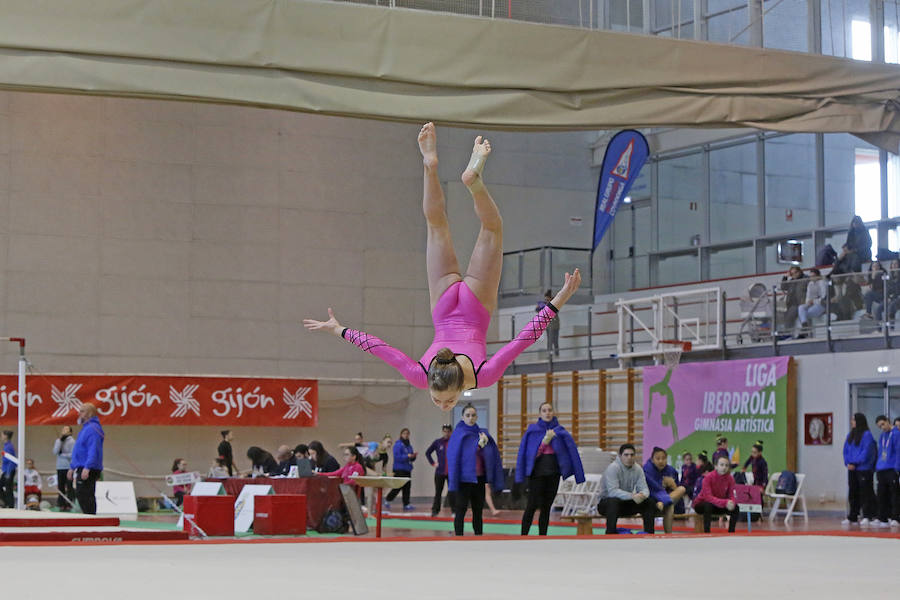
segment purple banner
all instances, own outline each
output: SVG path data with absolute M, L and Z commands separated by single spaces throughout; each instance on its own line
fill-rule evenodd
M 710 456 L 716 448 L 715 440 L 719 435 L 727 437 L 729 454 L 734 462 L 742 462 L 749 456 L 750 446 L 760 441 L 764 442 L 765 452 L 771 470 L 783 468 L 786 460 L 787 388 L 788 356 L 771 358 L 680 364 L 674 370 L 663 366 L 645 367 L 643 373 L 644 406 L 643 439 L 644 460 L 648 459 L 654 446 L 667 449 L 673 464 L 679 462 L 682 452 L 691 452 L 694 456 L 701 451 L 707 451 Z

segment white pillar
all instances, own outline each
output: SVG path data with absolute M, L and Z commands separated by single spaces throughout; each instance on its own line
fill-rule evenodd
M 20 357 L 18 365 L 18 450 L 17 454 L 19 461 L 17 473 L 17 483 L 18 493 L 16 505 L 17 509 L 24 510 L 25 505 L 24 482 L 24 476 L 26 449 L 25 414 L 25 410 L 27 402 L 26 379 L 26 371 L 27 361 L 24 354 L 24 343 L 20 347 Z

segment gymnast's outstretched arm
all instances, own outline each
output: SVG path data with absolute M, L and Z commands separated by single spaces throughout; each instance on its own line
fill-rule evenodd
M 581 273 L 576 268 L 573 274 L 566 273 L 564 286 L 547 306 L 542 309 L 519 333 L 514 339 L 499 350 L 481 367 L 477 374 L 478 387 L 486 387 L 492 385 L 501 377 L 511 362 L 528 347 L 538 340 L 550 322 L 556 315 L 558 311 L 571 297 L 581 284 Z
M 328 310 L 329 320 L 324 322 L 311 319 L 304 319 L 303 323 L 306 328 L 312 331 L 321 331 L 341 337 L 365 351 L 374 355 L 395 369 L 413 386 L 422 389 L 427 388 L 427 374 L 422 366 L 401 351 L 392 347 L 380 339 L 364 332 L 343 327 L 337 320 L 331 307 Z

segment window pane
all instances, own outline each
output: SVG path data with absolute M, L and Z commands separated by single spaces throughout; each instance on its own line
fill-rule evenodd
M 889 153 L 887 162 L 888 198 L 888 216 L 892 218 L 900 215 L 900 156 Z
M 856 391 L 856 405 L 853 411 L 863 413 L 867 418 L 869 429 L 877 440 L 881 433 L 875 422 L 875 418 L 885 412 L 885 402 L 884 393 L 886 385 L 883 383 L 877 383 L 867 384 L 854 384 Z
M 654 17 L 652 24 L 653 33 L 662 37 L 672 37 L 682 39 L 693 39 L 693 10 L 694 4 L 693 0 L 668 0 L 664 2 L 657 2 L 651 7 Z
M 825 208 L 825 225 L 846 225 L 861 206 L 871 204 L 877 215 L 880 215 L 880 180 L 877 148 L 849 134 L 824 134 Z M 877 220 L 880 216 L 875 216 L 864 220 Z
M 610 29 L 617 31 L 630 31 L 638 33 L 642 32 L 643 27 L 642 10 L 642 3 L 635 1 L 628 2 L 627 0 L 610 0 L 608 6 L 610 22 Z M 518 3 L 521 4 L 529 4 L 527 3 Z
M 572 273 L 578 267 L 586 278 L 589 271 L 589 251 L 580 250 L 551 249 L 551 287 L 555 292 L 563 286 L 566 272 Z
M 667 285 L 679 283 L 698 281 L 698 257 L 696 253 L 691 254 L 661 257 L 658 264 L 658 285 Z
M 764 32 L 763 33 L 764 47 L 803 52 L 808 52 L 807 28 L 807 2 L 783 2 L 776 5 L 764 14 L 763 21 Z M 769 7 L 763 6 L 764 11 Z
M 504 255 L 501 277 L 500 289 L 505 292 L 511 292 L 519 290 L 519 253 L 514 254 Z
M 822 54 L 847 57 L 854 57 L 854 44 L 858 48 L 857 52 L 863 52 L 866 43 L 860 37 L 867 33 L 862 25 L 857 25 L 856 40 L 853 39 L 853 21 L 869 24 L 870 12 L 868 0 L 822 0 L 821 16 L 822 28 Z M 871 54 L 871 32 L 869 32 L 869 54 Z
M 900 30 L 900 8 L 895 0 L 884 0 L 884 36 L 885 62 L 895 64 L 900 62 L 900 36 L 898 36 L 898 30 Z
M 542 287 L 541 276 L 541 250 L 536 250 L 529 252 L 525 252 L 523 256 L 522 277 L 524 291 L 531 293 L 536 293 L 540 292 Z
M 746 2 L 736 2 L 729 0 L 722 2 L 716 2 L 709 0 L 708 9 L 710 14 L 731 8 L 731 11 L 708 19 L 708 39 L 715 42 L 745 45 L 749 45 L 749 33 L 745 29 L 748 22 Z
M 659 230 L 659 250 L 690 247 L 692 236 L 700 234 L 703 229 L 700 210 L 702 183 L 702 154 L 696 153 L 684 157 L 660 161 L 659 166 L 658 216 Z
M 878 151 L 864 148 L 856 148 L 854 155 L 854 212 L 862 218 L 864 222 L 875 221 L 881 219 L 881 195 L 879 155 Z
M 754 237 L 758 232 L 756 143 L 754 142 L 710 152 L 710 184 L 711 238 L 713 243 Z
M 871 26 L 867 20 L 853 20 L 851 23 L 851 57 L 858 60 L 868 61 L 872 61 L 872 49 Z
M 648 254 L 652 249 L 651 206 L 647 203 L 635 208 L 634 213 L 635 230 L 634 237 L 635 254 L 639 256 Z
M 752 246 L 743 247 L 720 250 L 715 250 L 710 252 L 710 259 L 709 274 L 711 279 L 734 277 L 755 273 L 755 260 L 754 251 Z
M 891 422 L 898 417 L 900 417 L 900 386 L 894 385 L 888 385 L 889 401 L 889 409 L 887 415 L 891 421 Z
M 796 134 L 765 140 L 766 223 L 766 233 L 770 234 L 810 229 L 816 225 L 815 178 L 815 136 L 811 134 Z

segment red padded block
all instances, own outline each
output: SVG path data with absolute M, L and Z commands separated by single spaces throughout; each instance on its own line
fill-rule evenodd
M 194 535 L 199 534 L 187 519 L 192 519 L 208 536 L 234 536 L 234 521 L 235 517 L 234 510 L 235 496 L 228 496 L 218 495 L 216 496 L 185 496 L 183 510 L 186 517 L 182 528 Z
M 253 529 L 255 534 L 270 535 L 282 534 L 289 535 L 305 535 L 306 531 L 307 510 L 306 495 L 286 495 L 275 495 L 255 496 L 254 501 L 254 516 Z

